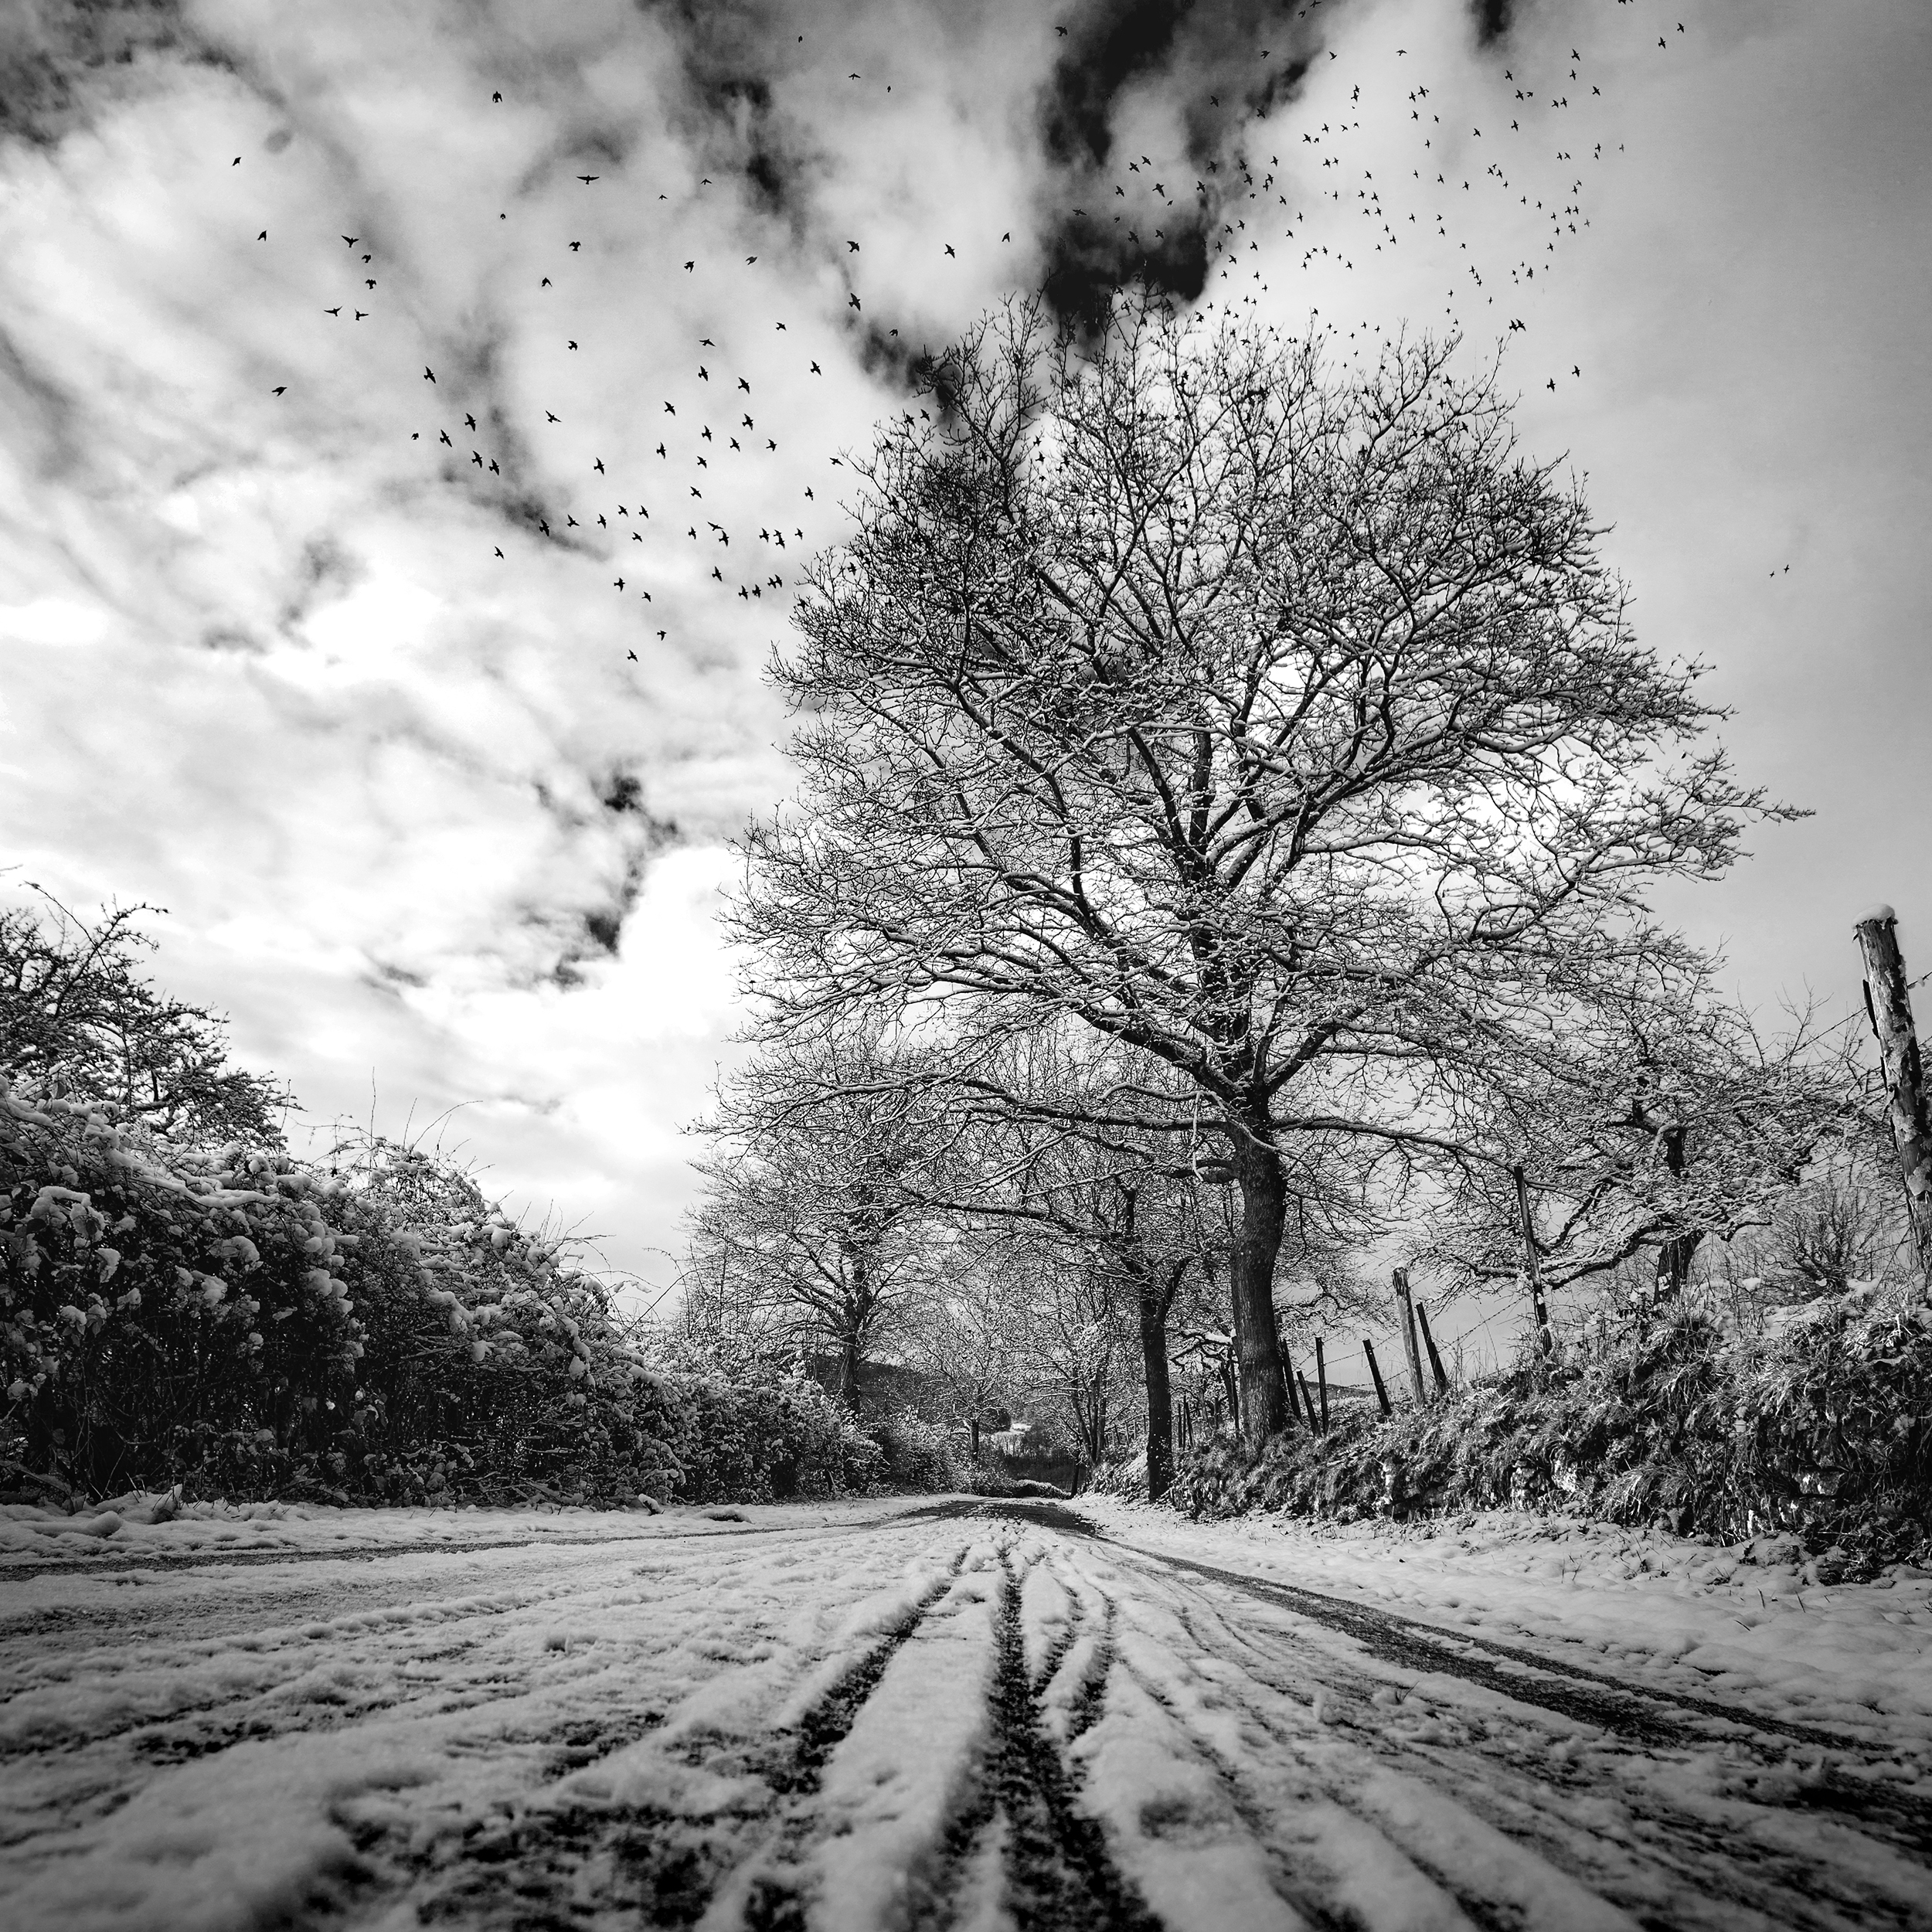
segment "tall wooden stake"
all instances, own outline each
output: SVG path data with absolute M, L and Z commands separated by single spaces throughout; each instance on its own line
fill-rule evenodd
M 1318 1337 L 1315 1343 L 1319 1397 L 1321 1426 L 1323 1434 L 1327 1434 L 1329 1421 L 1328 1389 L 1325 1376 L 1325 1349 L 1323 1338 Z
M 1447 1394 L 1448 1383 L 1442 1362 L 1431 1334 L 1423 1306 L 1419 1301 L 1415 1304 L 1415 1314 L 1435 1383 L 1437 1395 Z
M 1399 1322 L 1416 1400 L 1419 1406 L 1426 1406 L 1430 1399 L 1423 1375 L 1417 1342 L 1413 1306 L 1406 1269 L 1397 1268 L 1393 1272 L 1393 1284 L 1400 1311 Z
M 1525 1274 L 1537 1328 L 1539 1342 L 1544 1353 L 1550 1353 L 1553 1344 L 1540 1271 L 1540 1264 L 1524 1168 L 1519 1163 L 1512 1168 L 1516 1197 L 1524 1257 Z
M 1864 961 L 1866 1002 L 1879 1043 L 1892 1133 L 1900 1165 L 1911 1226 L 1922 1271 L 1932 1284 L 1932 1133 L 1920 1053 L 1914 1030 L 1904 966 L 1896 934 L 1896 914 L 1889 906 L 1880 906 L 1855 927 Z
M 1362 1345 L 1363 1351 L 1372 1377 L 1382 1415 L 1386 1418 L 1392 1415 L 1392 1406 L 1373 1349 L 1372 1342 L 1365 1336 Z
M 1304 1374 L 1298 1369 L 1295 1376 L 1299 1384 L 1303 1407 L 1309 1421 L 1311 1433 L 1318 1437 L 1325 1434 L 1325 1423 L 1318 1429 L 1315 1421 L 1315 1404 Z

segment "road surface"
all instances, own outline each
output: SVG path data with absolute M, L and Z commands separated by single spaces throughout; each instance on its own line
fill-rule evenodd
M 16 1932 L 106 1927 L 712 1927 L 954 1932 L 1277 1927 L 1932 1927 L 1932 1798 L 1876 1728 L 1814 1722 L 1781 1699 L 1744 1701 L 1624 1682 L 1556 1647 L 1502 1641 L 1141 1538 L 1062 1506 L 954 1499 L 791 1511 L 560 1517 L 515 1533 L 376 1536 L 192 1548 L 101 1546 L 0 1570 L 0 1914 Z

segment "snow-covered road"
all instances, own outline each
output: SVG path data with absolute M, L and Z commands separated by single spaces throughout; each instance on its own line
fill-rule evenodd
M 1923 1579 L 1774 1614 L 1740 1614 L 1750 1577 L 1679 1588 L 1573 1553 L 1527 1581 L 1476 1542 L 1321 1545 L 1246 1525 L 1216 1531 L 1144 1510 L 896 1498 L 831 1506 L 645 1516 L 383 1512 L 117 1529 L 26 1523 L 0 1540 L 0 1917 L 10 1928 L 468 1926 L 1003 1928 L 1932 1927 L 1932 1626 Z

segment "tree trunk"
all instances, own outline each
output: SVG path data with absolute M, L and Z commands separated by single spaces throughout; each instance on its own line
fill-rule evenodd
M 1866 964 L 1865 985 L 1868 1009 L 1879 1046 L 1890 1127 L 1901 1169 L 1913 1235 L 1922 1269 L 1932 1281 L 1932 1110 L 1928 1109 L 1920 1051 L 1915 1034 L 1903 962 L 1896 936 L 1896 916 L 1889 906 L 1882 906 L 1855 928 Z
M 1235 1165 L 1242 1196 L 1241 1219 L 1230 1268 L 1230 1299 L 1240 1389 L 1242 1433 L 1257 1447 L 1291 1425 L 1291 1418 L 1273 1300 L 1274 1273 L 1285 1225 L 1287 1189 L 1279 1156 L 1271 1145 L 1252 1131 L 1235 1134 Z
M 1660 1293 L 1671 1296 L 1680 1296 L 1689 1284 L 1690 1264 L 1701 1236 L 1696 1232 L 1689 1232 L 1667 1238 L 1659 1247 L 1656 1284 Z M 1685 1129 L 1681 1124 L 1665 1128 L 1661 1135 L 1666 1171 L 1675 1179 L 1682 1179 L 1686 1167 Z
M 1166 1323 L 1168 1297 L 1151 1283 L 1143 1283 L 1139 1302 L 1139 1325 L 1147 1400 L 1147 1471 L 1150 1501 L 1158 1501 L 1172 1482 L 1174 1465 L 1173 1418 L 1168 1354 Z

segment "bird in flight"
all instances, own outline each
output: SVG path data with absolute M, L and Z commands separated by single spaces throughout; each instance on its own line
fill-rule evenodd
M 368 312 L 357 309 L 353 311 L 353 319 L 359 321 L 365 318 Z
M 822 375 L 822 370 L 815 360 L 811 362 L 810 367 L 811 372 L 816 375 Z
M 267 236 L 267 230 L 262 230 L 258 235 L 258 240 L 266 240 Z
M 580 181 L 587 185 L 600 179 L 600 176 L 590 175 L 584 175 L 577 177 Z
M 345 243 L 353 249 L 359 238 L 346 236 L 342 236 Z
M 237 155 L 231 163 L 231 167 L 240 165 L 241 156 Z
M 849 304 L 853 310 L 862 311 L 860 300 L 855 292 L 850 294 L 849 299 Z
M 495 556 L 500 560 L 504 558 L 504 553 L 499 546 L 493 546 L 495 549 Z
M 567 340 L 566 345 L 569 350 L 576 351 L 578 348 L 578 343 L 574 340 Z
M 849 240 L 847 244 L 849 252 L 861 252 L 859 244 L 855 240 Z
M 689 273 L 695 269 L 695 260 L 686 260 L 683 265 L 685 270 Z
M 594 461 L 594 468 L 597 473 L 604 474 L 604 468 L 600 458 Z
M 951 244 L 945 244 L 944 248 L 944 253 L 947 257 L 956 259 L 955 252 Z
M 478 427 L 473 414 L 466 413 L 464 420 L 466 427 L 473 431 Z
M 285 393 L 287 385 L 277 386 L 273 389 L 272 393 L 278 397 Z
M 553 413 L 546 410 L 546 420 L 552 423 L 558 423 L 560 420 Z
M 627 651 L 628 661 L 633 662 L 638 662 L 637 655 L 634 651 Z
M 622 591 L 624 587 L 624 580 L 621 577 L 614 581 L 614 587 Z
M 500 104 L 502 100 L 502 96 L 500 91 L 494 91 L 492 94 L 492 100 L 494 103 Z
M 709 379 L 707 367 L 700 364 L 698 372 L 699 378 L 708 382 Z
M 339 317 L 341 311 L 341 305 L 337 305 L 324 311 L 332 316 Z
M 737 388 L 747 394 L 750 393 L 750 386 L 747 379 L 741 377 L 737 379 Z
M 434 383 L 437 381 L 432 370 L 426 365 L 424 372 L 424 379 Z

